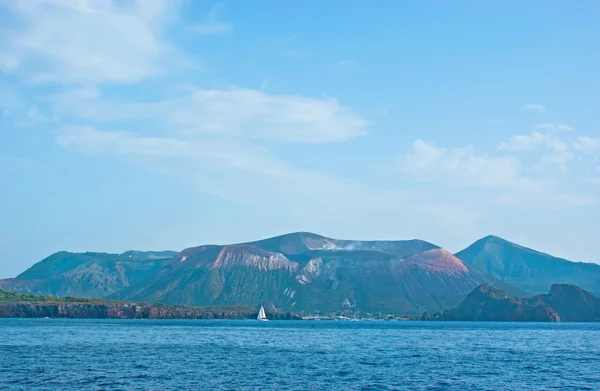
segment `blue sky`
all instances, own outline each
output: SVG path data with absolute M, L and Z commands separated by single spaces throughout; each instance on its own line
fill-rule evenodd
M 260 1 L 186 1 L 0 0 L 0 278 L 13 276 L 47 255 L 58 250 L 119 252 L 131 249 L 179 249 L 200 244 L 246 241 L 293 231 L 310 231 L 342 239 L 424 239 L 456 252 L 484 235 L 493 234 L 571 260 L 599 262 L 600 126 L 600 45 L 599 4 L 595 2 L 539 1 L 400 2 L 394 1 L 300 2 Z

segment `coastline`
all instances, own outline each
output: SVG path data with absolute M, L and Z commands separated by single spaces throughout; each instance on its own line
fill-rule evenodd
M 63 318 L 86 319 L 225 319 L 236 320 L 255 319 L 257 315 L 256 311 L 250 308 L 240 307 L 205 307 L 175 306 L 154 303 L 20 303 L 0 303 L 0 318 Z M 269 314 L 269 319 L 286 320 L 300 320 L 299 316 L 289 313 Z

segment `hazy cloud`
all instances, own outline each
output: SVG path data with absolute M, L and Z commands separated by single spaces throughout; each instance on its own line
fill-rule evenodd
M 395 166 L 397 170 L 419 181 L 434 182 L 462 186 L 503 187 L 533 187 L 536 183 L 522 176 L 520 162 L 512 157 L 495 157 L 476 154 L 472 146 L 454 149 L 442 148 L 418 139 L 413 143 L 411 153 L 400 155 Z
M 124 132 L 107 132 L 101 131 L 89 126 L 68 126 L 62 128 L 55 140 L 63 147 L 74 149 L 80 152 L 91 154 L 110 153 L 129 155 L 158 156 L 174 156 L 178 157 L 191 156 L 195 154 L 194 146 L 187 142 L 169 138 L 155 137 L 146 137 L 138 136 L 132 133 Z
M 593 154 L 600 151 L 600 138 L 594 138 L 586 136 L 580 136 L 582 137 L 577 137 L 573 144 L 574 148 L 583 152 L 587 154 Z
M 273 95 L 263 91 L 238 88 L 229 90 L 206 90 L 197 88 L 187 95 L 150 103 L 134 103 L 94 99 L 94 89 L 75 90 L 67 94 L 58 95 L 55 100 L 57 110 L 82 118 L 108 122 L 129 119 L 147 120 L 155 119 L 171 132 L 177 131 L 184 133 L 189 137 L 202 137 L 208 134 L 241 138 L 270 139 L 289 142 L 314 143 L 340 142 L 366 133 L 367 122 L 350 108 L 341 105 L 334 99 L 321 99 L 292 95 Z M 81 99 L 84 95 L 91 96 L 89 100 Z
M 546 111 L 546 107 L 542 105 L 536 104 L 529 104 L 525 106 L 525 110 L 532 111 L 540 112 L 544 112 Z
M 567 171 L 567 167 L 568 163 L 572 160 L 574 156 L 571 152 L 563 151 L 556 151 L 558 152 L 548 154 L 544 154 L 541 156 L 540 163 L 534 166 L 534 169 L 540 169 L 557 168 L 562 171 Z
M 12 54 L 8 53 L 0 52 L 0 72 L 11 72 L 16 70 L 19 66 L 20 61 L 18 57 Z
M 31 107 L 27 112 L 26 117 L 31 121 L 37 123 L 54 122 L 58 121 L 58 120 L 57 116 L 50 116 L 43 113 L 36 107 Z
M 129 132 L 105 131 L 86 126 L 72 126 L 61 129 L 56 141 L 62 146 L 87 154 L 111 155 L 148 169 L 193 183 L 201 191 L 236 202 L 268 205 L 272 213 L 280 212 L 303 221 L 317 221 L 326 225 L 330 219 L 336 223 L 351 222 L 361 216 L 385 215 L 390 222 L 402 217 L 422 221 L 411 227 L 426 229 L 429 219 L 439 219 L 442 226 L 454 226 L 449 215 L 456 215 L 459 207 L 446 210 L 434 207 L 436 203 L 428 204 L 424 203 L 423 208 L 415 209 L 413 205 L 423 201 L 423 196 L 402 191 L 376 189 L 348 179 L 332 176 L 315 171 L 298 168 L 272 156 L 262 147 L 246 143 L 239 143 L 184 140 L 166 137 L 149 137 Z M 464 214 L 468 216 L 474 215 L 472 211 Z M 462 224 L 470 225 L 470 220 Z
M 38 82 L 112 82 L 123 83 L 134 82 L 161 73 L 170 52 L 168 45 L 162 40 L 162 31 L 176 2 L 165 0 L 142 1 L 136 0 L 125 3 L 114 0 L 69 1 L 59 0 L 29 0 L 2 3 L 18 24 L 16 28 L 5 30 L 0 49 L 3 67 L 22 69 L 31 80 Z
M 545 123 L 547 124 L 540 124 L 535 127 L 536 129 L 541 130 L 557 130 L 559 131 L 572 132 L 576 130 L 573 127 L 563 124 Z
M 223 7 L 223 3 L 218 3 L 213 5 L 209 11 L 207 16 L 205 20 L 194 24 L 189 26 L 189 30 L 193 33 L 200 35 L 218 35 L 231 33 L 233 29 L 233 25 L 231 23 L 225 22 L 218 20 L 218 19 Z
M 522 134 L 513 136 L 510 141 L 501 143 L 499 147 L 500 150 L 509 151 L 533 151 L 539 147 L 543 147 L 557 151 L 566 151 L 570 146 L 560 138 L 547 134 L 535 131 L 530 134 Z

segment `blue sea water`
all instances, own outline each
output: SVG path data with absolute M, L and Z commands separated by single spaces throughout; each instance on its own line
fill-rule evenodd
M 0 319 L 0 390 L 349 390 L 600 390 L 600 324 L 544 324 L 504 323 L 275 321 L 265 323 L 253 321 L 17 319 Z

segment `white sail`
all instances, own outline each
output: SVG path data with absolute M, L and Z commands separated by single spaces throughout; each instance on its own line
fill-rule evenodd
M 268 320 L 265 313 L 264 308 L 261 304 L 261 306 L 258 315 L 257 320 L 263 321 L 267 321 Z

